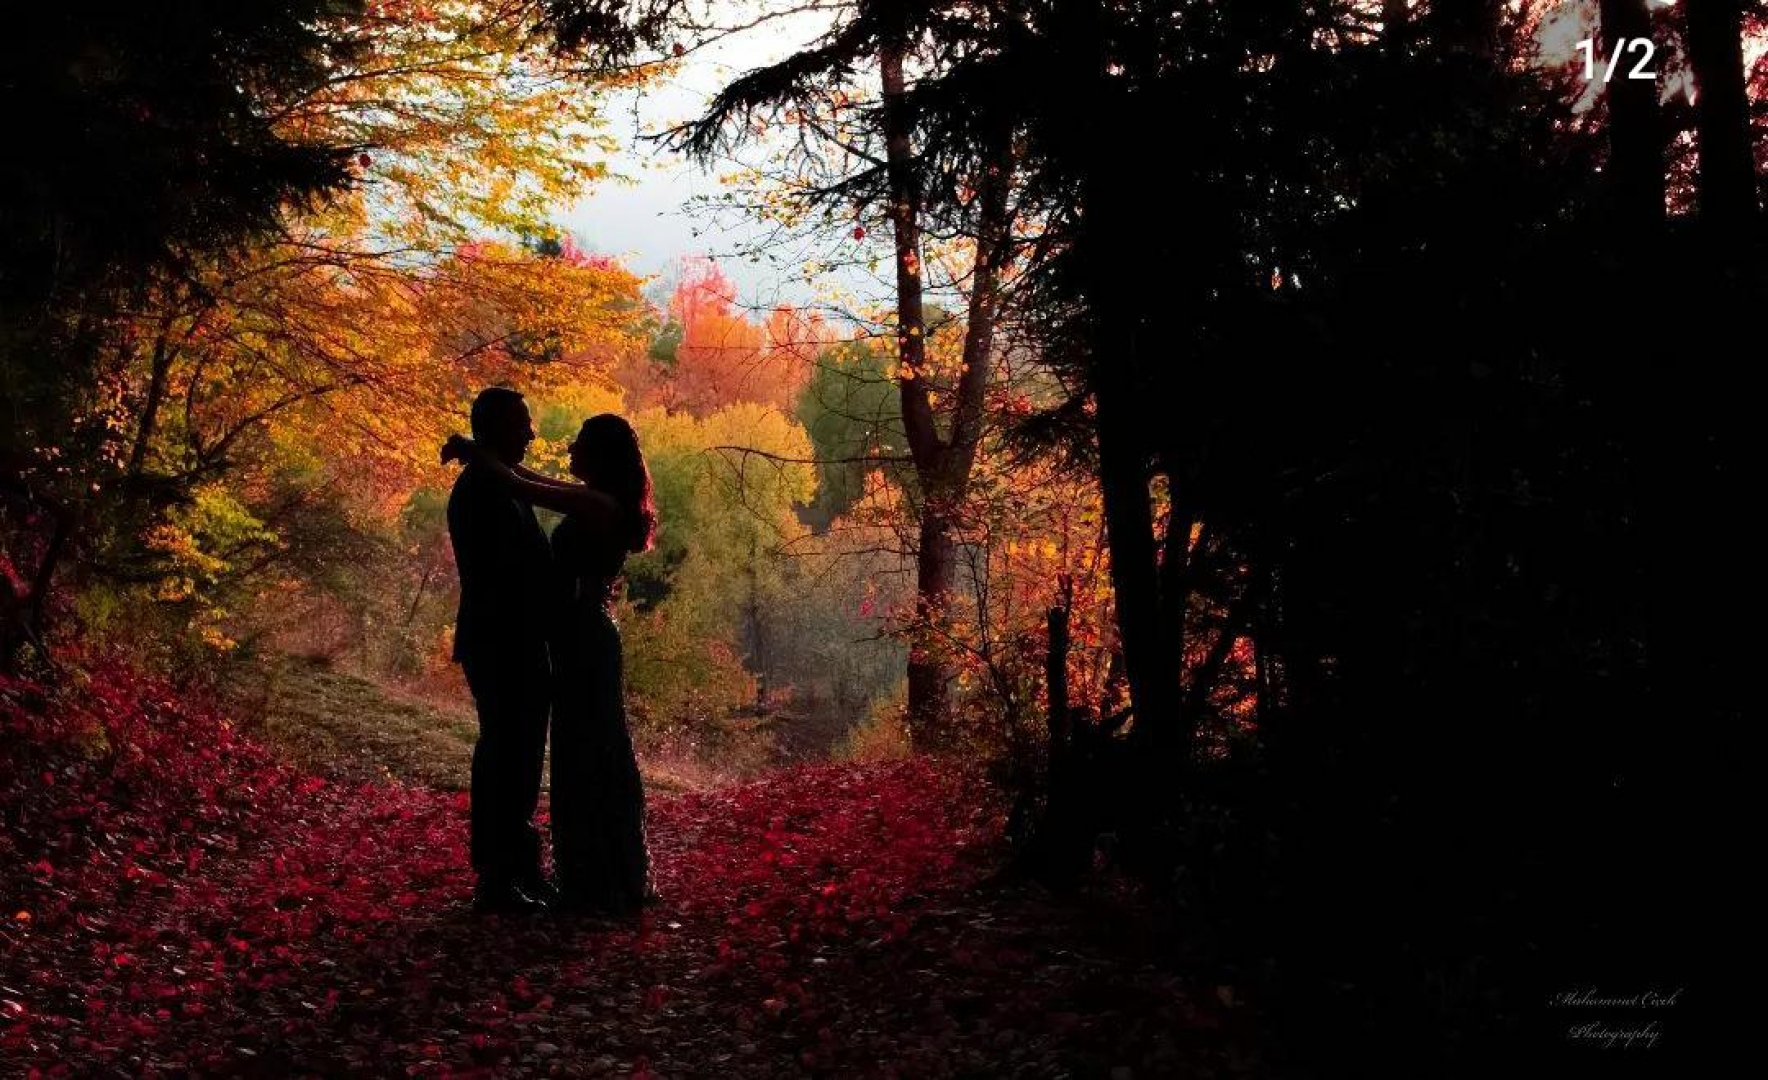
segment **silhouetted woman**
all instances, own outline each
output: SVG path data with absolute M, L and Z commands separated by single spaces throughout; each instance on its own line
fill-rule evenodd
M 573 910 L 629 916 L 654 899 L 644 829 L 644 794 L 623 707 L 621 639 L 610 609 L 626 554 L 649 550 L 656 525 L 650 478 L 633 429 L 619 415 L 601 414 L 586 420 L 570 448 L 570 471 L 581 483 L 561 481 L 497 461 L 466 438 L 452 436 L 443 456 L 467 459 L 497 476 L 518 499 L 564 514 L 551 539 L 557 584 L 556 618 L 552 633 L 553 689 L 551 799 L 555 865 L 562 905 Z

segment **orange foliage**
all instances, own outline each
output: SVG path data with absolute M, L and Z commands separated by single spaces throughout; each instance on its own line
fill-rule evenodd
M 690 261 L 670 300 L 669 314 L 683 332 L 665 390 L 660 396 L 666 406 L 703 416 L 740 401 L 765 404 L 790 415 L 811 374 L 814 358 L 826 336 L 821 319 L 786 306 L 776 307 L 763 322 L 750 321 L 749 314 L 736 306 L 734 287 L 712 259 L 706 258 Z

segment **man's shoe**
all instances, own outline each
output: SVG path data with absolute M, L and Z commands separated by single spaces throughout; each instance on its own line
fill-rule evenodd
M 546 903 L 533 897 L 514 884 L 482 885 L 475 890 L 473 905 L 474 911 L 481 914 L 524 915 L 540 914 L 547 911 Z

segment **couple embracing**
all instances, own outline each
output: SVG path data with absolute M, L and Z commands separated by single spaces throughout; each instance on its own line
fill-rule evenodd
M 453 435 L 442 451 L 443 460 L 465 465 L 448 502 L 448 522 L 461 584 L 454 650 L 475 701 L 480 724 L 471 773 L 471 861 L 478 878 L 475 909 L 507 913 L 538 912 L 549 908 L 624 917 L 655 900 L 644 831 L 644 794 L 623 707 L 621 641 L 609 607 L 626 554 L 649 549 L 655 525 L 650 479 L 633 430 L 624 419 L 609 413 L 587 419 L 570 447 L 570 472 L 577 482 L 555 480 L 520 465 L 536 434 L 525 401 L 515 390 L 495 386 L 480 392 L 471 409 L 472 440 Z M 542 871 L 540 834 L 534 825 L 551 716 L 551 814 L 556 885 Z M 564 515 L 549 539 L 533 513 L 536 505 Z

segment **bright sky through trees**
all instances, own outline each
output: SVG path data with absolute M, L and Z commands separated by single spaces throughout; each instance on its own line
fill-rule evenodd
M 805 303 L 813 296 L 791 266 L 730 257 L 762 236 L 762 228 L 729 211 L 716 218 L 688 214 L 691 200 L 700 197 L 716 199 L 723 189 L 716 176 L 721 170 L 698 167 L 639 138 L 674 123 L 698 117 L 715 94 L 741 73 L 781 59 L 822 32 L 828 18 L 814 11 L 773 19 L 685 54 L 676 72 L 647 87 L 611 95 L 605 111 L 623 148 L 611 166 L 637 183 L 600 185 L 559 216 L 562 224 L 589 249 L 618 256 L 631 270 L 642 275 L 667 273 L 683 255 L 712 254 L 736 285 L 741 305 L 766 309 L 778 302 Z M 712 4 L 721 22 L 733 24 L 750 21 L 740 13 L 754 5 Z M 744 152 L 744 160 L 762 160 L 766 152 L 751 147 Z M 851 288 L 862 284 L 857 274 Z

